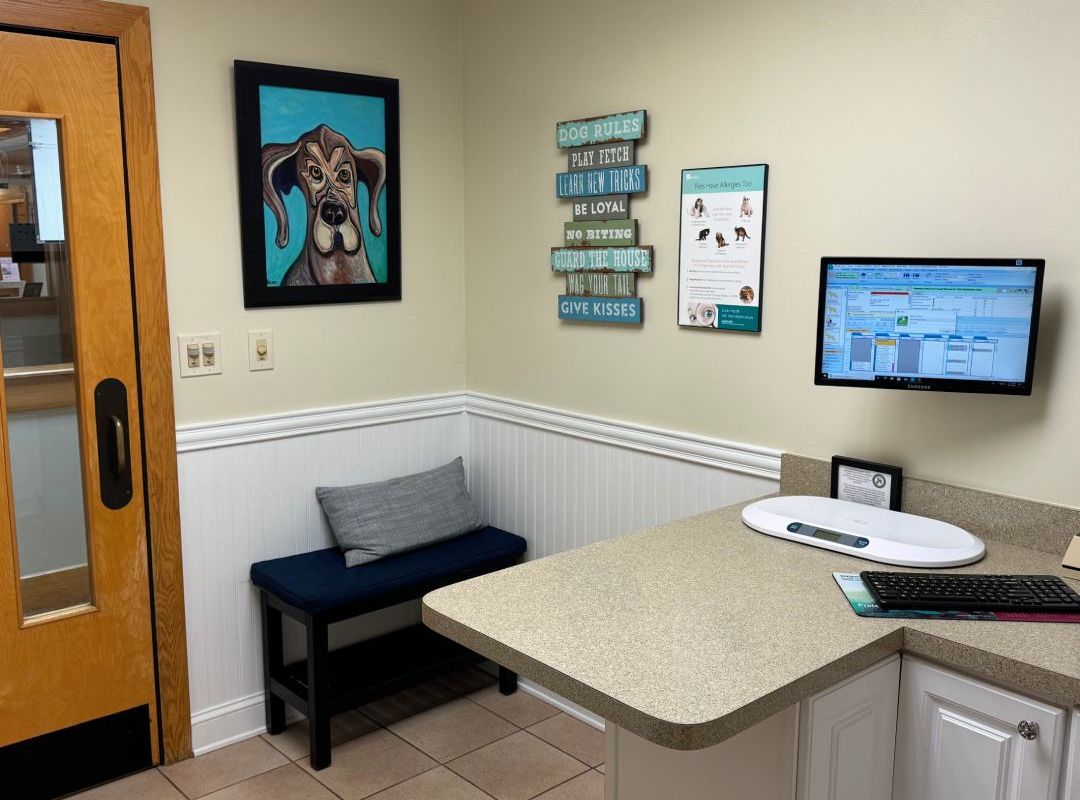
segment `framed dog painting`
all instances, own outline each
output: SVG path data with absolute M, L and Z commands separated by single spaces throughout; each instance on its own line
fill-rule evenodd
M 245 307 L 256 307 L 389 300 L 401 299 L 398 81 L 393 79 L 238 61 L 234 63 Z

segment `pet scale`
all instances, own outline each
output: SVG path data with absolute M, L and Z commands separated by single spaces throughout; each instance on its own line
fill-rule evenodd
M 959 527 L 940 521 L 838 499 L 810 496 L 782 496 L 767 498 L 750 504 L 741 511 L 744 523 L 755 530 L 773 536 L 886 564 L 924 568 L 960 566 L 978 561 L 984 554 L 986 548 L 980 539 Z

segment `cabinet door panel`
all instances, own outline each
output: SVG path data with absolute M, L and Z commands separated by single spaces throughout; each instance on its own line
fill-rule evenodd
M 894 789 L 894 800 L 1055 800 L 1062 761 L 1065 711 L 905 656 L 902 669 Z M 1035 739 L 1023 739 L 1017 728 L 1022 720 L 1039 724 Z
M 798 800 L 889 800 L 891 796 L 897 707 L 900 676 L 900 658 L 893 657 L 802 703 L 799 764 Z

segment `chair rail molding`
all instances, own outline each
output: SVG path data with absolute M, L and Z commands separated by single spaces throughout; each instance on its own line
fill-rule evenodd
M 177 427 L 177 449 L 179 453 L 433 417 L 461 414 L 494 419 L 595 442 L 775 480 L 779 480 L 781 451 L 750 444 L 718 439 L 682 431 L 674 431 L 534 404 L 523 401 L 474 392 L 438 394 L 288 412 L 249 418 L 187 424 Z
M 781 451 L 755 445 L 722 440 L 681 431 L 674 431 L 537 405 L 522 401 L 466 391 L 464 406 L 467 414 L 501 420 L 578 438 L 732 471 L 779 480 Z

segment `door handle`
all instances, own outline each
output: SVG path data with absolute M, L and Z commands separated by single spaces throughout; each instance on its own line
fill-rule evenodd
M 114 436 L 115 453 L 112 465 L 114 474 L 119 476 L 126 472 L 127 468 L 127 458 L 125 428 L 123 420 L 117 415 L 110 415 L 109 420 L 112 424 Z
M 97 428 L 98 472 L 101 502 L 108 508 L 116 510 L 125 507 L 132 499 L 133 491 L 130 457 L 130 438 L 128 422 L 128 397 L 125 385 L 117 378 L 105 378 L 94 389 L 96 424 Z

